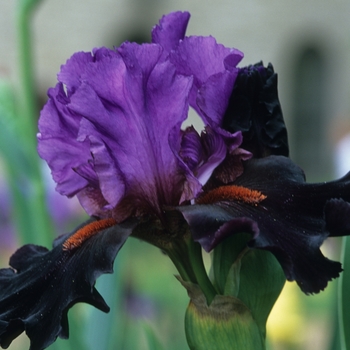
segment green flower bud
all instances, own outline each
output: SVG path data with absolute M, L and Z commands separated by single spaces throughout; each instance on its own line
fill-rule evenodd
M 185 322 L 185 326 L 187 341 L 191 350 L 206 350 L 210 349 L 221 350 L 233 349 L 242 350 L 261 350 L 265 349 L 264 340 L 264 336 L 261 332 L 250 311 L 239 299 L 229 296 L 216 295 L 211 304 L 208 306 L 204 295 L 198 286 L 188 283 L 182 282 L 187 289 L 191 300 L 186 311 Z

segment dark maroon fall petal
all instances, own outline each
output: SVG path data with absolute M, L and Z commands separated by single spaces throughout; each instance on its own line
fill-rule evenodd
M 86 240 L 78 247 L 71 249 L 63 249 L 63 243 L 76 232 L 62 236 L 55 241 L 53 249 L 49 250 L 40 246 L 26 245 L 17 250 L 10 259 L 10 268 L 0 269 L 0 346 L 6 349 L 16 337 L 25 331 L 30 339 L 30 350 L 42 350 L 55 341 L 57 337 L 68 338 L 69 334 L 67 312 L 77 302 L 84 302 L 90 304 L 104 312 L 108 312 L 109 308 L 102 297 L 94 287 L 96 279 L 103 273 L 112 273 L 114 260 L 118 252 L 136 225 L 136 221 L 132 220 L 100 231 Z
M 232 184 L 260 192 L 267 197 L 257 204 L 253 204 L 237 200 L 218 200 L 217 202 L 178 207 L 190 226 L 194 239 L 199 242 L 208 252 L 227 237 L 235 233 L 246 232 L 252 234 L 252 239 L 249 243 L 249 247 L 262 249 L 271 251 L 277 258 L 281 264 L 288 280 L 295 280 L 305 293 L 316 293 L 324 289 L 330 280 L 337 277 L 342 270 L 340 263 L 329 260 L 322 255 L 320 247 L 328 236 L 350 235 L 350 173 L 338 181 L 316 184 L 305 184 L 303 172 L 290 159 L 280 156 L 271 156 L 264 158 L 251 160 L 244 162 L 244 173 Z

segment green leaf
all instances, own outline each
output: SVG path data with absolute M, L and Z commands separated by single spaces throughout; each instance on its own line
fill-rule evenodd
M 8 182 L 10 187 L 13 200 L 13 208 L 14 216 L 13 220 L 17 227 L 22 243 L 37 243 L 41 245 L 51 246 L 53 234 L 53 227 L 47 209 L 44 188 L 41 177 L 39 157 L 31 151 L 31 145 L 26 144 L 26 140 L 21 137 L 23 126 L 18 118 L 17 114 L 16 101 L 10 85 L 3 81 L 0 81 L 0 153 L 3 159 Z
M 122 345 L 125 337 L 125 319 L 126 317 L 124 308 L 121 308 L 123 293 L 121 281 L 121 275 L 123 263 L 126 260 L 121 258 L 125 255 L 120 254 L 114 265 L 114 273 L 111 275 L 102 275 L 97 282 L 99 291 L 105 299 L 111 310 L 108 314 L 103 313 L 95 308 L 90 310 L 87 322 L 86 337 L 90 349 L 97 349 L 112 350 Z
M 214 283 L 220 294 L 225 294 L 225 286 L 227 289 L 227 277 L 234 263 L 242 252 L 247 246 L 247 242 L 252 237 L 248 234 L 242 233 L 227 238 L 227 239 L 216 247 L 213 252 L 212 271 L 214 278 Z M 233 271 L 231 271 L 232 276 Z M 231 295 L 235 295 L 230 293 L 229 293 Z
M 27 152 L 27 148 L 23 142 L 22 138 L 20 136 L 20 122 L 17 115 L 17 111 L 15 97 L 10 84 L 3 80 L 0 80 L 0 151 L 5 161 L 6 162 L 18 170 L 27 169 L 25 173 L 30 172 L 32 168 L 30 160 L 30 156 Z
M 343 237 L 342 256 L 343 268 L 344 270 L 342 274 L 341 274 L 339 286 L 339 324 L 341 341 L 343 350 L 350 349 L 350 305 L 349 301 L 350 289 L 350 241 L 349 237 Z
M 150 323 L 146 321 L 143 321 L 142 323 L 142 327 L 144 332 L 146 336 L 148 346 L 149 350 L 162 350 L 163 348 L 162 344 L 154 329 Z
M 266 336 L 266 322 L 271 310 L 283 288 L 286 279 L 283 270 L 275 257 L 271 252 L 254 249 L 250 249 L 242 258 L 241 263 L 240 279 L 239 292 L 237 298 L 241 300 L 251 311 L 262 333 Z
M 248 248 L 247 243 L 252 236 L 242 233 L 230 237 L 214 249 L 213 264 L 213 268 L 216 287 L 220 290 L 221 294 L 235 297 L 245 304 L 250 311 L 256 321 L 261 333 L 265 338 L 266 334 L 266 322 L 269 314 L 283 287 L 285 282 L 285 276 L 281 267 L 277 260 L 271 252 L 261 250 Z
M 227 277 L 224 290 L 224 295 L 229 295 L 237 297 L 238 293 L 239 293 L 240 283 L 241 260 L 242 259 L 237 259 L 232 265 L 227 275 Z

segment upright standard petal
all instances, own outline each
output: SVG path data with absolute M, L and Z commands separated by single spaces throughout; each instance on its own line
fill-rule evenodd
M 152 31 L 152 42 L 160 45 L 164 48 L 167 53 L 176 48 L 181 40 L 185 37 L 187 26 L 191 15 L 187 12 L 179 12 L 174 12 L 164 16 L 160 19 L 159 24 L 154 27 Z
M 70 59 L 62 69 L 59 77 L 66 78 L 71 68 L 73 76 L 80 74 L 80 79 L 66 79 L 66 95 L 60 85 L 55 89 L 60 89 L 60 95 L 51 93 L 50 98 L 40 117 L 39 153 L 50 165 L 59 190 L 64 194 L 73 195 L 77 193 L 80 200 L 89 214 L 103 216 L 117 215 L 119 220 L 125 219 L 133 211 L 149 211 L 160 212 L 159 204 L 166 205 L 179 203 L 184 185 L 185 177 L 178 165 L 178 161 L 169 145 L 169 134 L 181 137 L 180 126 L 187 116 L 189 91 L 192 85 L 192 78 L 179 75 L 170 61 L 161 59 L 163 48 L 153 43 L 141 45 L 125 43 L 116 51 L 103 48 L 94 51 L 92 60 L 88 64 L 84 54 L 84 63 L 77 71 L 76 62 L 80 57 Z M 60 141 L 64 136 L 68 144 L 74 145 L 73 155 L 67 154 L 63 157 L 57 156 L 54 150 L 61 146 Z M 71 191 L 72 184 L 80 183 Z M 73 133 L 70 125 L 74 121 Z M 56 120 L 63 121 L 59 125 Z
M 252 234 L 252 239 L 249 243 L 249 247 L 269 250 L 274 254 L 283 268 L 288 280 L 295 280 L 305 293 L 316 293 L 325 288 L 329 280 L 338 277 L 342 270 L 340 263 L 329 260 L 323 256 L 319 248 L 328 236 L 350 235 L 350 173 L 342 179 L 328 183 L 312 184 L 305 183 L 303 171 L 287 158 L 280 156 L 271 156 L 264 158 L 251 160 L 244 162 L 244 173 L 231 184 L 213 189 L 198 199 L 196 205 L 179 207 L 190 226 L 195 240 L 200 242 L 205 249 L 209 251 L 228 236 L 240 232 L 248 232 Z
M 160 21 L 159 25 L 155 26 L 152 33 L 152 42 L 160 44 L 170 56 L 171 61 L 175 64 L 179 73 L 185 75 L 195 77 L 190 96 L 190 104 L 198 113 L 202 118 L 205 123 L 213 128 L 221 127 L 222 122 L 238 71 L 237 65 L 243 57 L 243 53 L 236 49 L 227 48 L 220 44 L 212 37 L 193 36 L 185 37 L 185 33 L 189 18 L 189 13 L 185 12 L 175 12 L 163 17 Z
M 198 94 L 201 88 L 207 83 L 216 85 L 216 89 L 211 90 L 211 98 L 212 102 L 217 101 L 218 104 L 227 106 L 238 71 L 237 65 L 244 56 L 239 50 L 227 48 L 220 44 L 219 45 L 213 37 L 190 36 L 192 37 L 186 37 L 170 55 L 170 59 L 175 65 L 179 74 L 193 75 L 194 81 L 190 96 L 190 104 L 201 116 L 206 124 L 213 127 L 220 126 L 222 121 L 223 115 L 218 116 L 208 115 L 204 114 L 197 103 Z
M 277 75 L 270 63 L 266 68 L 260 63 L 239 69 L 239 73 L 235 82 L 223 120 L 223 128 L 231 132 L 243 131 L 243 142 L 241 147 L 253 153 L 255 158 L 264 157 L 273 154 L 287 156 L 289 155 L 287 132 L 283 118 L 281 106 L 278 98 L 277 83 Z

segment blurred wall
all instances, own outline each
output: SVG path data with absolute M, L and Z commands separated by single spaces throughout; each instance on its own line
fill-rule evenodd
M 33 33 L 38 92 L 44 95 L 48 87 L 55 84 L 60 65 L 75 52 L 80 50 L 89 51 L 94 47 L 119 45 L 124 40 L 149 40 L 151 28 L 163 14 L 177 10 L 189 10 L 192 15 L 187 33 L 194 35 L 214 35 L 222 44 L 240 49 L 246 55 L 241 65 L 247 65 L 262 60 L 266 63 L 272 62 L 279 75 L 279 88 L 281 101 L 290 136 L 292 158 L 303 167 L 310 178 L 330 177 L 332 166 L 332 143 L 346 131 L 333 132 L 342 121 L 350 120 L 350 54 L 350 23 L 348 19 L 350 12 L 350 2 L 345 0 L 296 0 L 292 1 L 280 0 L 193 0 L 189 1 L 179 0 L 43 0 L 35 13 Z M 0 76 L 17 82 L 16 53 L 15 10 L 16 0 L 0 0 Z

